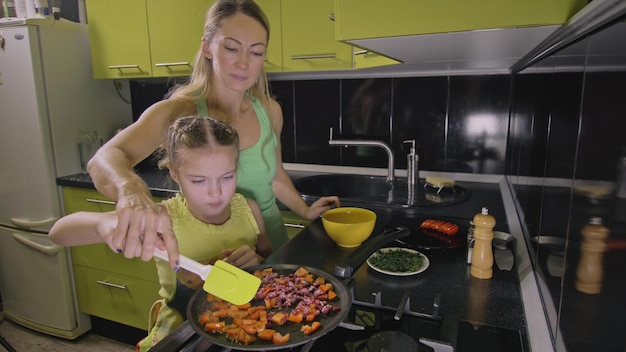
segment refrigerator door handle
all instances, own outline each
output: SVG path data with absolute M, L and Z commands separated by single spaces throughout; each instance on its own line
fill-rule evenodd
M 14 239 L 28 247 L 50 256 L 52 256 L 58 253 L 65 248 L 57 245 L 46 246 L 30 240 L 26 237 L 22 235 L 17 233 L 13 233 L 12 235 Z
M 11 218 L 11 222 L 16 226 L 29 229 L 34 228 L 49 228 L 59 219 L 54 217 L 48 219 L 38 220 L 34 221 L 25 219 Z

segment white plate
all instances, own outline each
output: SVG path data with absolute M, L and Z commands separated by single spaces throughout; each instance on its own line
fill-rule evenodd
M 411 249 L 398 247 L 391 247 L 387 248 L 383 248 L 379 250 L 383 252 L 387 252 L 393 250 L 401 250 L 406 252 L 411 253 L 417 256 L 423 257 L 422 266 L 415 271 L 407 272 L 397 272 L 384 270 L 372 265 L 370 259 L 376 256 L 378 251 L 374 253 L 367 259 L 367 263 L 370 268 L 384 274 L 396 276 L 406 276 L 418 274 L 426 270 L 429 266 L 429 259 L 425 255 L 420 252 Z

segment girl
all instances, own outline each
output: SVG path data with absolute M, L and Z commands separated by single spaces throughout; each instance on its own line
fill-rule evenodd
M 180 187 L 181 193 L 156 205 L 169 214 L 181 254 L 203 263 L 214 263 L 216 259 L 222 259 L 236 266 L 243 267 L 259 264 L 272 250 L 258 205 L 235 191 L 237 180 L 237 165 L 239 152 L 238 135 L 233 128 L 213 118 L 190 116 L 177 119 L 168 130 L 164 155 L 158 166 L 168 168 L 171 177 Z M 151 315 L 155 321 L 148 336 L 137 344 L 138 351 L 145 351 L 161 340 L 184 321 L 186 304 L 193 293 L 203 285 L 199 276 L 176 267 L 172 268 L 169 263 L 155 259 L 161 287 L 159 293 L 162 298 L 153 305 Z M 119 219 L 115 212 L 102 213 L 79 212 L 62 217 L 52 228 L 49 235 L 52 241 L 62 246 L 74 246 L 95 243 L 111 243 L 106 238 L 112 236 Z

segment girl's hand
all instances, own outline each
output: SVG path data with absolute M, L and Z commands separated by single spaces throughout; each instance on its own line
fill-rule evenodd
M 306 219 L 312 221 L 320 217 L 322 213 L 334 207 L 340 207 L 341 205 L 339 198 L 336 196 L 328 196 L 326 197 L 321 197 L 310 206 L 306 214 Z
M 176 273 L 177 279 L 184 285 L 191 289 L 196 290 L 202 288 L 205 282 L 197 275 L 182 268 L 180 268 Z M 224 258 L 221 256 L 207 260 L 199 262 L 204 265 L 211 264 L 209 265 L 214 265 L 216 261 Z
M 226 249 L 221 252 L 225 257 L 223 260 L 227 262 L 240 268 L 243 268 L 251 266 L 260 264 L 260 258 L 257 254 L 252 248 L 247 245 L 244 245 L 234 250 L 230 249 Z
M 197 275 L 184 269 L 180 268 L 176 273 L 178 281 L 187 287 L 193 290 L 197 290 L 203 287 L 204 281 Z

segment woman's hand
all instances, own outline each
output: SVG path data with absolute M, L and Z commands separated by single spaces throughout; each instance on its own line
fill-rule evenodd
M 306 214 L 305 218 L 312 221 L 320 217 L 322 213 L 334 207 L 340 207 L 341 205 L 339 198 L 336 196 L 328 196 L 326 197 L 321 197 L 310 206 Z
M 150 196 L 138 194 L 133 196 L 120 198 L 117 203 L 116 210 L 118 218 L 118 222 L 112 237 L 106 240 L 110 247 L 115 249 L 127 258 L 140 257 L 145 261 L 151 260 L 153 256 L 155 247 L 167 251 L 171 267 L 177 270 L 179 256 L 177 240 L 173 232 L 171 220 L 164 204 L 155 204 Z
M 234 250 L 228 249 L 222 250 L 222 255 L 226 258 L 222 259 L 227 262 L 240 268 L 243 268 L 251 266 L 260 264 L 261 258 L 249 245 L 244 245 Z

